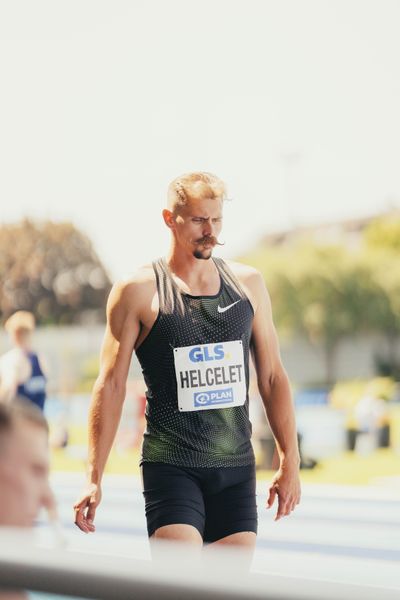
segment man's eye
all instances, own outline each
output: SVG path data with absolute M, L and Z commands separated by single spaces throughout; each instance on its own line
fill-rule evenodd
M 204 219 L 198 218 L 193 218 L 192 221 L 196 223 L 201 223 L 203 220 Z

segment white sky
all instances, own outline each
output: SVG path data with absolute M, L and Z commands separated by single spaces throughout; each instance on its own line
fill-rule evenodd
M 125 276 L 138 265 L 166 252 L 169 237 L 161 218 L 169 180 L 189 170 L 211 170 L 226 181 L 233 201 L 226 205 L 222 256 L 232 256 L 251 247 L 266 232 L 295 225 L 375 213 L 400 202 L 400 2 L 385 0 L 108 0 L 0 0 L 0 220 L 7 223 L 27 215 L 38 218 L 70 219 L 89 235 L 113 278 Z

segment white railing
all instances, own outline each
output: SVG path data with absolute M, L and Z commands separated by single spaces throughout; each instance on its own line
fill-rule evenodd
M 157 559 L 153 561 L 128 559 L 120 557 L 89 554 L 55 548 L 47 549 L 36 547 L 32 535 L 12 530 L 0 530 L 0 588 L 25 589 L 75 597 L 94 598 L 101 600 L 197 600 L 234 600 L 238 599 L 259 600 L 277 599 L 282 600 L 379 600 L 398 600 L 399 592 L 389 586 L 383 587 L 347 584 L 317 580 L 303 579 L 264 574 L 246 573 L 243 567 L 244 559 L 243 553 L 236 551 L 216 550 L 208 548 L 202 554 L 189 548 L 167 543 L 157 546 Z

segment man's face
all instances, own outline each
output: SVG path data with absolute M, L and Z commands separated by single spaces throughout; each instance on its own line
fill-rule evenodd
M 175 218 L 175 238 L 181 250 L 185 250 L 193 256 L 199 259 L 208 259 L 211 257 L 213 248 L 218 242 L 218 237 L 222 228 L 222 219 L 223 199 L 210 199 L 206 198 L 189 201 L 184 207 L 179 209 Z
M 16 424 L 14 429 L 4 441 L 0 451 L 0 525 L 14 527 L 30 527 L 36 519 L 41 508 L 48 505 L 51 494 L 48 481 L 49 465 L 47 434 L 45 430 L 37 425 L 21 419 Z

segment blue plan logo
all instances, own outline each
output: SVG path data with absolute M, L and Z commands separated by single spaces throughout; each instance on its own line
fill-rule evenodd
M 218 404 L 224 404 L 229 403 L 234 401 L 233 389 L 231 388 L 217 390 L 204 392 L 198 392 L 194 393 L 194 406 L 198 407 L 211 405 Z

